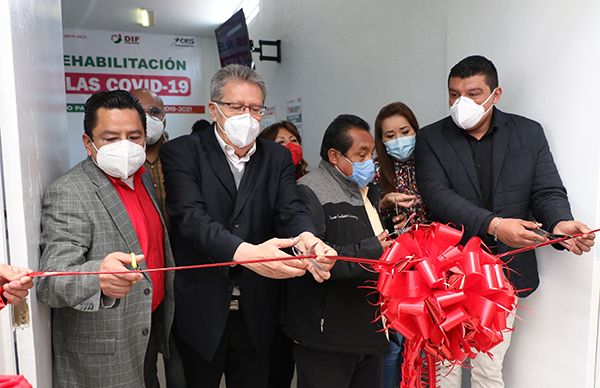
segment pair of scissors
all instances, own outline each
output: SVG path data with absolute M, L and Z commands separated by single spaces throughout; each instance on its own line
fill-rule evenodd
M 530 229 L 530 230 L 539 235 L 549 240 L 552 240 L 564 238 L 572 238 L 572 236 L 563 234 L 557 234 L 551 233 L 539 227 L 534 229 Z
M 317 242 L 311 246 L 308 251 L 309 252 L 304 252 L 299 249 L 295 246 L 292 247 L 292 251 L 295 256 L 305 256 L 311 253 L 319 242 Z M 318 263 L 317 263 L 315 259 L 309 258 L 305 260 L 307 260 L 316 268 L 320 271 L 324 271 L 324 268 Z
M 410 230 L 410 226 L 409 228 L 408 225 L 413 219 L 416 215 L 416 213 L 412 213 L 407 219 L 402 226 L 402 227 L 390 233 L 386 236 L 386 239 L 392 239 L 400 235 L 401 234 L 408 232 Z

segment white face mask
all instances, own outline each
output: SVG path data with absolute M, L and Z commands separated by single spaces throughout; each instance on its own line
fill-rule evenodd
M 164 119 L 162 120 L 150 115 L 146 115 L 146 121 L 147 125 L 146 132 L 146 143 L 150 145 L 154 144 L 159 141 L 163 133 L 165 128 L 164 123 Z
M 454 103 L 450 108 L 450 114 L 455 124 L 459 127 L 465 130 L 469 130 L 476 126 L 480 122 L 482 118 L 493 107 L 493 103 L 486 111 L 483 106 L 483 105 L 487 103 L 489 99 L 493 96 L 496 89 L 495 88 L 487 99 L 480 105 L 478 104 L 468 97 L 462 96 L 456 99 Z
M 219 125 L 217 120 L 217 124 L 221 130 L 225 133 L 231 142 L 236 146 L 240 148 L 250 145 L 256 140 L 260 130 L 260 123 L 249 113 L 242 114 L 229 117 L 225 116 L 217 104 L 216 105 L 218 110 L 226 119 L 224 126 L 224 128 Z
M 106 144 L 98 149 L 93 142 L 91 142 L 97 153 L 95 162 L 99 168 L 107 174 L 115 178 L 125 179 L 133 175 L 144 163 L 146 159 L 145 151 L 145 147 L 125 139 L 112 143 Z

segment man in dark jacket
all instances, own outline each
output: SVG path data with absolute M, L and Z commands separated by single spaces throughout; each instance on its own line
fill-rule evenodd
M 361 287 L 366 281 L 376 279 L 376 275 L 353 263 L 337 261 L 330 271 L 331 277 L 327 282 L 317 283 L 310 275 L 288 280 L 285 331 L 295 342 L 294 355 L 297 365 L 298 387 L 379 387 L 382 369 L 381 354 L 387 350 L 387 341 L 382 329 L 381 321 L 376 321 L 377 309 L 366 300 L 370 290 Z M 375 189 L 370 191 L 368 186 L 374 175 L 374 167 L 372 157 L 374 142 L 367 123 L 357 116 L 341 115 L 330 124 L 325 133 L 321 148 L 322 161 L 317 169 L 299 180 L 300 197 L 307 203 L 313 220 L 317 227 L 316 235 L 336 249 L 340 255 L 378 259 L 389 242 L 375 209 L 379 196 Z
M 480 236 L 494 252 L 499 253 L 545 241 L 549 235 L 546 231 L 556 234 L 573 235 L 591 231 L 583 223 L 573 220 L 566 192 L 555 165 L 541 125 L 527 118 L 503 112 L 494 107 L 502 95 L 496 69 L 492 62 L 482 56 L 472 56 L 464 59 L 451 69 L 448 81 L 450 116 L 423 128 L 417 136 L 416 152 L 416 177 L 423 200 L 433 220 L 452 222 L 464 228 L 464 241 L 473 236 Z M 472 382 L 474 386 L 503 387 L 502 366 L 504 355 L 510 343 L 510 332 L 506 332 L 504 342 L 492 349 L 493 359 L 483 354 L 472 360 Z M 520 297 L 526 297 L 538 288 L 539 282 L 535 253 L 530 251 L 515 256 L 507 264 L 510 270 L 509 278 L 515 286 Z M 562 245 L 577 255 L 589 251 L 593 243 L 593 234 L 565 241 Z M 442 387 L 461 387 L 460 368 L 455 368 L 448 376 L 442 371 Z M 512 328 L 512 314 L 507 325 Z
M 175 280 L 175 338 L 182 361 L 188 387 L 218 388 L 224 372 L 228 388 L 266 388 L 269 375 L 269 350 L 276 327 L 282 293 L 280 279 L 303 275 L 308 270 L 319 282 L 327 278 L 333 261 L 322 256 L 316 259 L 317 270 L 311 262 L 293 260 L 248 264 L 244 263 L 251 259 L 290 256 L 280 249 L 294 247 L 320 255 L 336 255 L 334 251 L 313 235 L 314 226 L 305 206 L 298 196 L 290 152 L 272 142 L 257 138 L 260 121 L 265 110 L 266 89 L 262 78 L 252 69 L 239 65 L 229 65 L 219 70 L 212 78 L 209 109 L 214 123 L 211 129 L 180 137 L 163 144 L 160 155 L 163 165 L 167 197 L 167 210 L 171 220 L 174 256 L 177 266 L 194 264 L 237 261 L 239 266 L 179 272 Z

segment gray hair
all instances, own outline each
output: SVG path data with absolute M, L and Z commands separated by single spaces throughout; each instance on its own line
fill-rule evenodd
M 266 86 L 261 76 L 254 70 L 246 66 L 235 64 L 231 64 L 222 68 L 216 72 L 211 81 L 210 94 L 211 101 L 219 101 L 222 97 L 222 91 L 225 84 L 230 81 L 241 81 L 251 83 L 256 85 L 261 89 L 263 96 L 263 102 L 266 98 Z

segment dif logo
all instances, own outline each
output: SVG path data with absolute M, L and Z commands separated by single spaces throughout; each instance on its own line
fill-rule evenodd
M 140 44 L 140 36 L 136 35 L 127 35 L 119 33 L 111 35 L 111 41 L 116 44 L 124 43 L 127 44 Z

